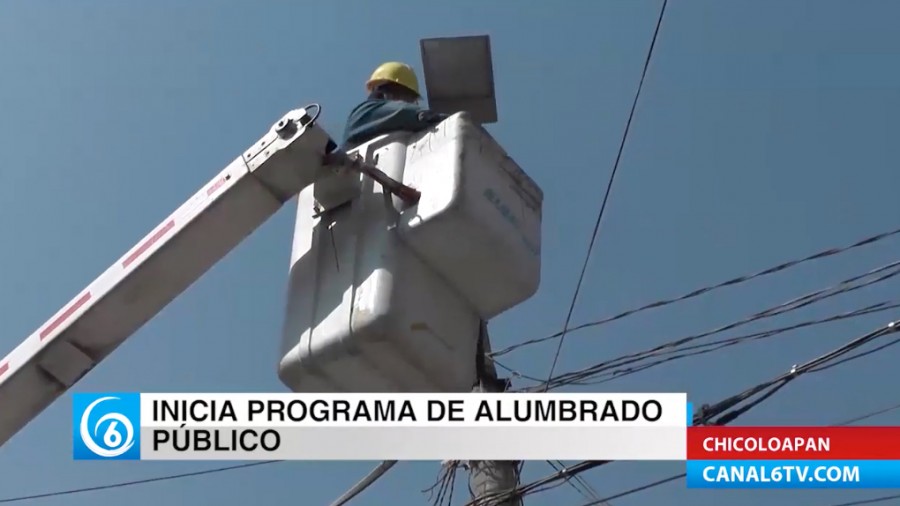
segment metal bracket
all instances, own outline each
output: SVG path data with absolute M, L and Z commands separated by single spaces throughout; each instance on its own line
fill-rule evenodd
M 41 369 L 67 390 L 96 365 L 97 361 L 71 342 L 63 341 L 52 347 L 48 347 L 39 364 Z
M 365 163 L 358 154 L 350 155 L 339 151 L 335 151 L 326 155 L 325 160 L 325 164 L 343 168 L 345 167 L 368 176 L 383 187 L 389 192 L 395 195 L 408 204 L 413 205 L 417 204 L 421 196 L 419 191 L 396 180 L 386 175 L 383 171 L 372 165 Z
M 307 113 L 306 109 L 296 109 L 287 113 L 277 122 L 276 122 L 264 136 L 244 153 L 244 160 L 249 165 L 253 162 L 256 157 L 262 153 L 278 139 L 286 139 L 297 133 L 298 125 L 305 126 L 312 122 L 312 117 Z
M 318 205 L 314 205 L 314 213 L 312 216 L 312 218 L 316 219 L 327 215 L 331 213 L 345 208 L 351 205 L 352 201 L 353 200 L 349 200 L 342 203 L 327 209 L 320 208 Z

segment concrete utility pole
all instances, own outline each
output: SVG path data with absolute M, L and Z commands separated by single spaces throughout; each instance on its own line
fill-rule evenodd
M 469 487 L 471 491 L 473 501 L 484 499 L 513 490 L 519 486 L 519 461 L 468 461 L 467 465 L 469 472 Z M 487 323 L 483 321 L 480 331 L 477 361 L 478 381 L 474 387 L 472 392 L 505 392 L 509 386 L 509 382 L 498 378 L 493 361 L 489 358 L 490 350 L 490 343 L 487 328 Z M 519 496 L 499 501 L 475 502 L 480 506 L 485 503 L 494 506 L 523 506 L 523 501 Z

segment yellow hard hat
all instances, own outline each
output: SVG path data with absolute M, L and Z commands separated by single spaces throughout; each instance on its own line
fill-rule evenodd
M 387 62 L 376 68 L 369 79 L 366 83 L 366 89 L 370 92 L 379 84 L 390 82 L 398 84 L 414 92 L 417 96 L 421 96 L 416 75 L 414 71 L 409 65 L 399 62 Z

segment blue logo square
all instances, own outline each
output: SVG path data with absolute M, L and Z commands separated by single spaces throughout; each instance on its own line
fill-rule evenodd
M 73 459 L 78 460 L 140 460 L 140 393 L 78 393 L 73 395 Z

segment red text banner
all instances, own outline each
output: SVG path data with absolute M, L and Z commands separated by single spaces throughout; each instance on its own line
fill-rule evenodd
M 900 460 L 900 427 L 702 427 L 688 427 L 688 460 Z

